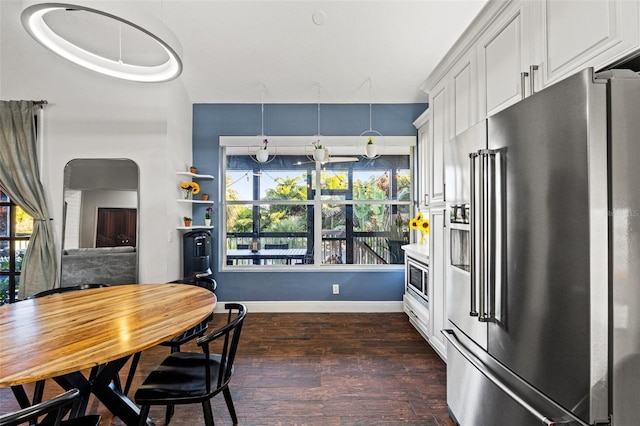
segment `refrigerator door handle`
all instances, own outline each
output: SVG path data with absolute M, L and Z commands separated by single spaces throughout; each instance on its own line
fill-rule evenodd
M 476 248 L 477 240 L 477 215 L 476 211 L 477 207 L 476 198 L 476 161 L 478 157 L 478 153 L 469 153 L 470 163 L 470 234 L 471 238 L 470 269 L 470 310 L 469 315 L 476 317 L 479 315 L 477 307 L 476 289 L 476 281 L 478 276 L 477 271 L 477 252 Z
M 453 329 L 444 329 L 440 331 L 448 342 L 456 350 L 483 375 L 503 392 L 543 424 L 547 426 L 554 426 L 562 424 L 570 424 L 584 426 L 589 426 L 588 424 L 567 412 L 569 418 L 554 421 L 527 402 L 494 373 L 489 368 L 458 340 Z M 558 405 L 533 388 L 531 389 L 554 406 Z M 567 411 L 558 406 L 563 411 Z
M 497 159 L 498 151 L 489 149 L 478 151 L 482 158 L 482 170 L 481 175 L 483 179 L 481 193 L 482 200 L 481 219 L 481 232 L 482 244 L 481 267 L 482 273 L 480 295 L 480 307 L 479 322 L 489 322 L 495 320 L 496 304 L 496 281 L 500 275 L 499 264 L 501 257 L 499 250 L 501 225 L 500 219 L 501 211 L 501 176 Z

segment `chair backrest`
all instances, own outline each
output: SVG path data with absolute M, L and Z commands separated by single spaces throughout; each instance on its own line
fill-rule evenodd
M 31 299 L 36 298 L 47 296 L 53 294 L 65 293 L 66 292 L 83 290 L 87 289 L 96 288 L 108 287 L 110 284 L 104 284 L 93 283 L 89 284 L 83 284 L 74 286 L 62 287 L 55 288 L 46 290 L 27 297 L 27 299 Z
M 239 249 L 249 249 L 249 244 L 237 244 L 236 248 Z
M 46 415 L 50 415 L 56 420 L 52 423 L 46 423 L 50 426 L 58 426 L 68 411 L 71 410 L 72 416 L 77 413 L 77 409 L 80 402 L 80 393 L 78 389 L 72 389 L 62 394 L 54 397 L 48 400 L 14 412 L 0 416 L 0 426 L 15 426 L 27 423 L 31 424 L 41 417 Z M 79 422 L 78 424 L 84 424 Z
M 207 289 L 212 292 L 216 292 L 215 291 L 217 287 L 217 282 L 211 276 L 205 275 L 201 276 L 197 275 L 191 278 L 186 278 L 178 280 L 172 281 L 172 283 L 178 283 L 194 285 Z
M 265 249 L 288 249 L 289 247 L 290 246 L 286 243 L 282 244 L 265 244 Z
M 223 327 L 219 328 L 204 336 L 197 339 L 197 343 L 202 349 L 206 356 L 207 360 L 205 364 L 206 372 L 205 370 L 207 389 L 207 393 L 215 392 L 216 389 L 210 389 L 211 378 L 212 376 L 210 358 L 210 343 L 217 340 L 222 339 L 222 349 L 220 353 L 220 357 L 219 368 L 217 374 L 217 389 L 220 389 L 228 384 L 233 370 L 233 365 L 241 333 L 243 323 L 247 313 L 247 309 L 244 304 L 236 303 L 227 303 L 224 308 L 228 310 L 227 323 Z

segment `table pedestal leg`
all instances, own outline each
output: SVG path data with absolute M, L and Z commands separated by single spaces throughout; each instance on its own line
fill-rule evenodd
M 90 382 L 80 373 L 74 373 L 60 377 L 55 379 L 63 388 L 67 389 L 75 387 L 80 389 L 83 398 L 80 413 L 84 413 L 88 402 L 89 392 L 93 393 L 100 401 L 113 415 L 119 417 L 127 426 L 138 426 L 140 411 L 137 406 L 112 383 L 114 378 L 127 361 L 129 356 L 123 358 L 107 363 L 100 369 L 92 382 Z M 155 424 L 151 419 L 147 419 L 147 425 L 155 426 Z

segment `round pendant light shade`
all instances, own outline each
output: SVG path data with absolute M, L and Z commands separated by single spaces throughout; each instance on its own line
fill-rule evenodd
M 43 46 L 62 57 L 84 68 L 119 79 L 140 82 L 163 82 L 173 80 L 182 73 L 181 48 L 173 33 L 161 22 L 156 20 L 147 14 L 136 13 L 134 9 L 115 9 L 117 4 L 100 3 L 102 10 L 79 4 L 59 3 L 39 3 L 25 8 L 21 14 L 22 23 L 27 32 Z M 143 55 L 126 54 L 127 49 L 145 50 Z M 153 52 L 150 59 L 148 52 Z

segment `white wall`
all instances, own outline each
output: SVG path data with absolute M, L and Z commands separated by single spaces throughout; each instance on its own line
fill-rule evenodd
M 45 145 L 41 175 L 55 229 L 57 249 L 61 247 L 63 189 L 63 171 L 66 163 L 75 158 L 127 158 L 137 162 L 140 172 L 139 276 L 141 282 L 162 282 L 180 277 L 180 239 L 176 233 L 177 217 L 175 182 L 176 166 L 183 170 L 191 161 L 192 104 L 180 79 L 164 84 L 141 84 L 108 78 L 80 68 L 54 55 L 35 42 L 23 29 L 20 23 L 21 1 L 1 0 L 0 5 L 0 93 L 3 99 L 46 99 L 43 140 Z M 170 230 L 174 236 L 173 243 L 167 243 Z

